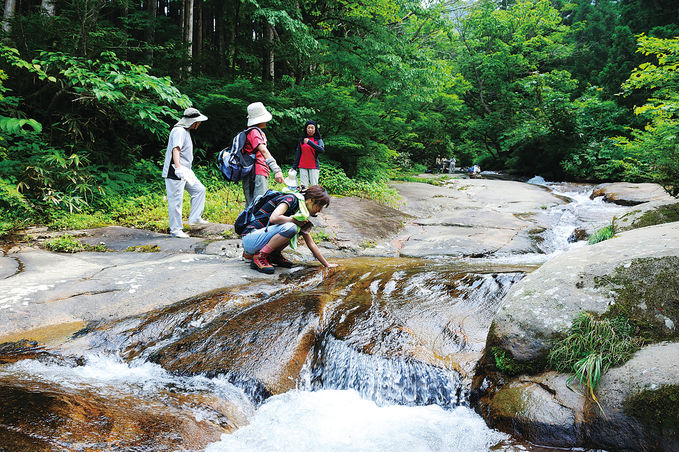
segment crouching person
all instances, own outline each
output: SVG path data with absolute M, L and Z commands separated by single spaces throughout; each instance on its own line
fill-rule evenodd
M 282 193 L 269 200 L 254 213 L 254 218 L 243 230 L 242 237 L 245 259 L 252 259 L 251 267 L 263 273 L 274 274 L 274 266 L 291 268 L 294 264 L 282 255 L 282 251 L 301 234 L 307 246 L 318 261 L 326 267 L 337 267 L 337 264 L 331 264 L 326 260 L 310 235 L 312 224 L 308 219 L 309 216 L 314 216 L 325 207 L 329 205 L 330 199 L 324 188 L 317 184 L 306 189 L 303 193 L 303 201 L 292 193 Z

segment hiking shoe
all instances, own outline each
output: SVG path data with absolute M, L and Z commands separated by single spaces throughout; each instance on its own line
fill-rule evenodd
M 292 268 L 294 265 L 294 263 L 285 257 L 283 256 L 281 252 L 275 252 L 277 253 L 272 253 L 270 256 L 270 262 L 275 266 L 286 268 Z
M 253 255 L 251 254 L 249 254 L 245 251 L 243 251 L 242 256 L 243 259 L 248 261 L 252 261 L 253 259 Z
M 182 231 L 178 231 L 170 234 L 172 238 L 190 238 L 190 236 L 184 232 Z
M 273 274 L 275 270 L 269 261 L 269 256 L 260 254 L 261 253 L 256 253 L 253 257 L 253 261 L 251 262 L 250 267 L 257 270 L 262 273 L 269 274 Z

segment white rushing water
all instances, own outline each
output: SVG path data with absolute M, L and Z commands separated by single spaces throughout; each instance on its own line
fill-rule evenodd
M 12 376 L 20 380 L 28 379 L 50 383 L 66 388 L 95 390 L 100 394 L 133 394 L 152 397 L 164 388 L 188 392 L 207 391 L 238 404 L 249 417 L 249 424 L 230 434 L 224 434 L 219 442 L 211 443 L 206 450 L 210 452 L 225 451 L 372 451 L 376 452 L 393 451 L 487 451 L 498 444 L 506 446 L 509 435 L 488 428 L 482 418 L 471 409 L 461 406 L 446 410 L 436 405 L 420 406 L 378 405 L 372 401 L 364 399 L 354 390 L 293 391 L 271 397 L 255 411 L 243 392 L 222 378 L 182 377 L 170 374 L 159 366 L 148 362 L 125 363 L 115 356 L 95 355 L 87 357 L 84 365 L 73 367 L 55 363 L 43 363 L 33 359 L 19 361 L 2 369 L 1 376 Z M 193 414 L 198 421 L 203 415 L 197 408 Z M 514 447 L 501 447 L 502 450 L 518 450 Z
M 505 434 L 489 429 L 479 415 L 465 407 L 457 407 L 451 410 L 445 410 L 435 405 L 411 407 L 393 405 L 380 407 L 371 401 L 361 399 L 357 392 L 350 390 L 322 390 L 317 392 L 293 391 L 270 398 L 259 409 L 249 424 L 230 435 L 222 435 L 222 440 L 207 447 L 206 452 L 247 451 L 257 452 L 266 451 L 373 451 L 377 452 L 396 451 L 485 451 L 508 438 Z
M 613 218 L 625 212 L 628 208 L 604 201 L 602 197 L 590 199 L 594 187 L 588 184 L 576 184 L 547 182 L 539 176 L 529 180 L 528 183 L 545 186 L 551 189 L 554 194 L 564 196 L 570 199 L 570 203 L 553 207 L 547 210 L 546 214 L 551 218 L 553 226 L 543 233 L 544 241 L 541 245 L 541 249 L 549 256 L 563 252 L 584 245 L 586 241 L 570 243 L 568 239 L 575 229 L 582 229 L 590 233 L 610 224 Z

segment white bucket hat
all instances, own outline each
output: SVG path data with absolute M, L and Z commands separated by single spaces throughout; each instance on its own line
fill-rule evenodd
M 297 173 L 294 169 L 290 169 L 288 172 L 288 177 L 284 180 L 284 184 L 290 188 L 291 189 L 293 189 L 297 187 L 297 179 L 296 175 Z
M 198 109 L 190 107 L 186 109 L 183 114 L 183 116 L 176 124 L 176 126 L 180 126 L 186 128 L 190 127 L 194 123 L 200 121 L 205 121 L 209 119 L 206 116 L 200 113 Z
M 272 115 L 269 113 L 261 102 L 257 102 L 250 104 L 247 108 L 248 116 L 248 120 L 247 125 L 248 127 L 262 123 L 268 122 L 272 119 Z

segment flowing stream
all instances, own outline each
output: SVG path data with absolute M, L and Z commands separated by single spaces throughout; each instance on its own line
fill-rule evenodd
M 431 451 L 542 450 L 487 427 L 482 418 L 469 408 L 468 396 L 476 364 L 482 354 L 492 318 L 509 288 L 548 256 L 578 245 L 567 241 L 574 228 L 595 224 L 606 225 L 617 209 L 589 200 L 586 188 L 550 185 L 575 202 L 548 210 L 555 227 L 545 232 L 540 247 L 543 254 L 446 263 L 419 260 L 363 258 L 344 261 L 341 270 L 298 269 L 276 286 L 257 284 L 222 293 L 200 296 L 143 316 L 91 326 L 57 352 L 37 350 L 31 358 L 0 365 L 0 443 L 0 450 L 79 450 L 338 451 Z

